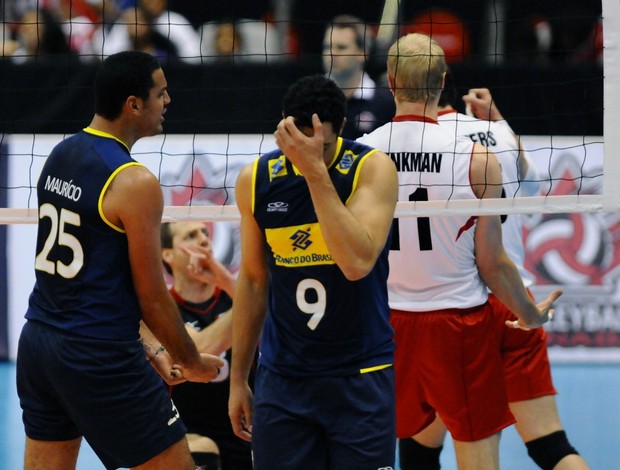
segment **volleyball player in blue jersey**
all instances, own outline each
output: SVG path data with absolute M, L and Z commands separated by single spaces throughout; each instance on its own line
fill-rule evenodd
M 242 258 L 233 307 L 233 356 L 229 412 L 234 430 L 241 437 L 252 442 L 256 470 L 289 469 L 391 469 L 395 461 L 395 427 L 392 329 L 389 323 L 386 282 L 388 273 L 388 241 L 396 200 L 397 186 L 395 166 L 384 153 L 338 136 L 344 123 L 345 96 L 334 82 L 320 75 L 302 78 L 289 88 L 283 100 L 283 117 L 275 133 L 278 149 L 264 155 L 240 171 L 235 191 L 241 216 Z M 253 397 L 247 381 L 260 338 L 260 353 Z
M 105 59 L 95 81 L 95 116 L 88 127 L 58 144 L 46 161 L 37 185 L 39 220 L 35 264 L 36 279 L 19 342 L 17 358 L 17 385 L 26 433 L 25 469 L 63 470 L 75 467 L 82 437 L 85 437 L 106 468 L 130 467 L 144 469 L 167 468 L 195 470 L 185 437 L 186 429 L 153 365 L 157 362 L 166 380 L 175 381 L 171 362 L 167 370 L 161 362 L 166 356 L 182 368 L 184 379 L 204 382 L 215 378 L 223 362 L 216 356 L 199 354 L 182 321 L 176 304 L 166 287 L 161 270 L 160 226 L 164 200 L 157 178 L 130 156 L 130 149 L 138 139 L 160 133 L 170 98 L 164 73 L 154 56 L 139 52 L 123 52 Z M 160 341 L 146 356 L 140 339 L 141 319 L 149 329 L 147 342 Z

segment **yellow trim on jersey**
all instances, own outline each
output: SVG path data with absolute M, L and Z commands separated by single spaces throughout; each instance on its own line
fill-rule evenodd
M 373 149 L 363 156 L 358 165 L 353 180 L 351 192 L 349 196 L 345 202 L 345 206 L 347 204 L 354 193 L 356 189 L 358 182 L 360 173 L 363 165 L 368 157 L 373 154 L 377 151 L 377 149 Z
M 267 242 L 271 249 L 276 265 L 286 267 L 294 267 L 324 265 L 331 265 L 336 264 L 330 253 L 324 240 L 319 223 L 310 223 L 301 225 L 276 228 L 271 228 L 265 229 L 265 235 Z
M 363 374 L 376 371 L 381 370 L 388 368 L 392 366 L 391 362 L 390 364 L 385 364 L 366 368 L 360 369 L 360 374 Z
M 83 129 L 83 130 L 88 133 L 98 136 L 108 138 L 115 140 L 120 143 L 126 148 L 129 153 L 130 151 L 129 146 L 113 135 L 106 132 L 94 129 L 90 127 L 87 127 Z
M 108 225 L 113 229 L 121 233 L 125 233 L 125 230 L 117 226 L 109 221 L 105 216 L 103 210 L 103 199 L 107 189 L 116 175 L 122 170 L 128 167 L 133 166 L 145 166 L 137 162 L 129 162 L 117 168 L 110 176 L 104 185 L 100 193 L 98 204 L 98 209 L 101 219 Z
M 327 166 L 328 169 L 331 168 L 339 154 L 343 144 L 343 140 L 342 136 L 337 138 L 337 143 L 334 155 L 332 159 L 328 165 Z
M 258 169 L 259 159 L 256 159 L 253 164 L 252 172 L 251 189 L 251 209 L 253 215 L 255 212 L 255 203 L 256 189 L 256 185 Z

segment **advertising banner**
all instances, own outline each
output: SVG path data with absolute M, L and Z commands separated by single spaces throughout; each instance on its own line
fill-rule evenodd
M 524 236 L 526 252 L 526 267 L 535 277 L 534 295 L 540 299 L 557 286 L 564 288 L 564 295 L 556 302 L 554 320 L 547 325 L 551 361 L 620 361 L 620 214 L 595 213 L 535 214 L 525 216 Z M 234 205 L 234 184 L 240 168 L 261 154 L 273 149 L 275 145 L 271 135 L 164 135 L 140 140 L 132 150 L 133 158 L 146 165 L 161 181 L 165 206 L 211 206 Z M 603 148 L 602 138 L 532 136 L 522 138 L 524 146 L 529 151 L 542 179 L 540 195 L 602 194 Z M 33 268 L 36 231 L 35 224 L 8 225 L 7 258 L 7 275 L 1 282 L 5 282 L 8 294 L 8 320 L 9 358 L 15 358 L 16 345 L 34 278 Z M 13 135 L 8 138 L 8 208 L 36 208 L 36 182 L 42 166 L 52 147 L 62 139 L 62 135 Z M 234 271 L 239 268 L 239 229 L 237 221 L 209 222 L 216 256 Z

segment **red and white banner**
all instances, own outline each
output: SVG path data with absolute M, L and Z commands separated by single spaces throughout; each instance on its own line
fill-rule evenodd
M 546 326 L 549 333 L 550 356 L 553 361 L 620 361 L 620 214 L 590 213 L 570 214 L 535 214 L 527 217 L 524 233 L 526 246 L 526 267 L 536 278 L 536 284 L 532 291 L 537 298 L 558 286 L 564 288 L 564 294 L 557 302 L 554 320 Z M 166 135 L 140 140 L 132 150 L 133 157 L 160 177 L 166 206 L 234 204 L 234 185 L 238 171 L 245 164 L 275 147 L 272 135 Z M 543 182 L 540 195 L 601 194 L 603 163 L 603 142 L 584 144 L 584 137 L 536 137 L 523 137 L 524 147 L 529 150 L 542 176 L 553 175 Z M 7 246 L 8 266 L 9 351 L 11 360 L 15 357 L 16 345 L 34 278 L 33 266 L 36 231 L 34 224 L 9 225 Z M 13 135 L 8 138 L 9 150 L 8 206 L 14 208 L 36 208 L 36 179 L 51 148 L 64 137 L 57 135 Z M 239 266 L 238 222 L 211 222 L 215 250 L 219 258 L 234 270 Z
M 536 276 L 535 285 L 532 290 L 536 298 L 544 298 L 553 288 L 562 287 L 565 293 L 556 303 L 554 320 L 546 326 L 551 357 L 555 361 L 620 361 L 620 213 L 596 213 L 540 214 L 527 216 L 524 231 L 527 270 Z M 540 195 L 602 194 L 603 143 L 583 145 L 583 138 L 575 137 L 530 137 L 524 140 L 541 174 L 554 176 L 554 180 L 542 185 Z

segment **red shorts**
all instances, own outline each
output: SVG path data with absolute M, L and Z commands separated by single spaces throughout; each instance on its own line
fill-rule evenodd
M 492 313 L 489 303 L 470 309 L 452 309 L 429 312 L 407 312 L 392 310 L 391 322 L 395 330 L 396 351 L 395 358 L 397 437 L 403 438 L 415 435 L 435 420 L 435 411 L 439 414 L 455 440 L 469 442 L 484 439 L 513 424 L 515 420 L 509 409 L 504 380 L 502 359 L 500 353 L 500 335 L 494 334 L 496 321 Z
M 508 398 L 510 402 L 522 401 L 558 393 L 553 386 L 547 350 L 547 333 L 543 327 L 526 331 L 506 327 L 505 320 L 516 320 L 517 318 L 495 295 L 490 294 L 489 299 L 496 321 L 497 332 L 502 341 L 500 346 L 504 364 L 504 373 Z

